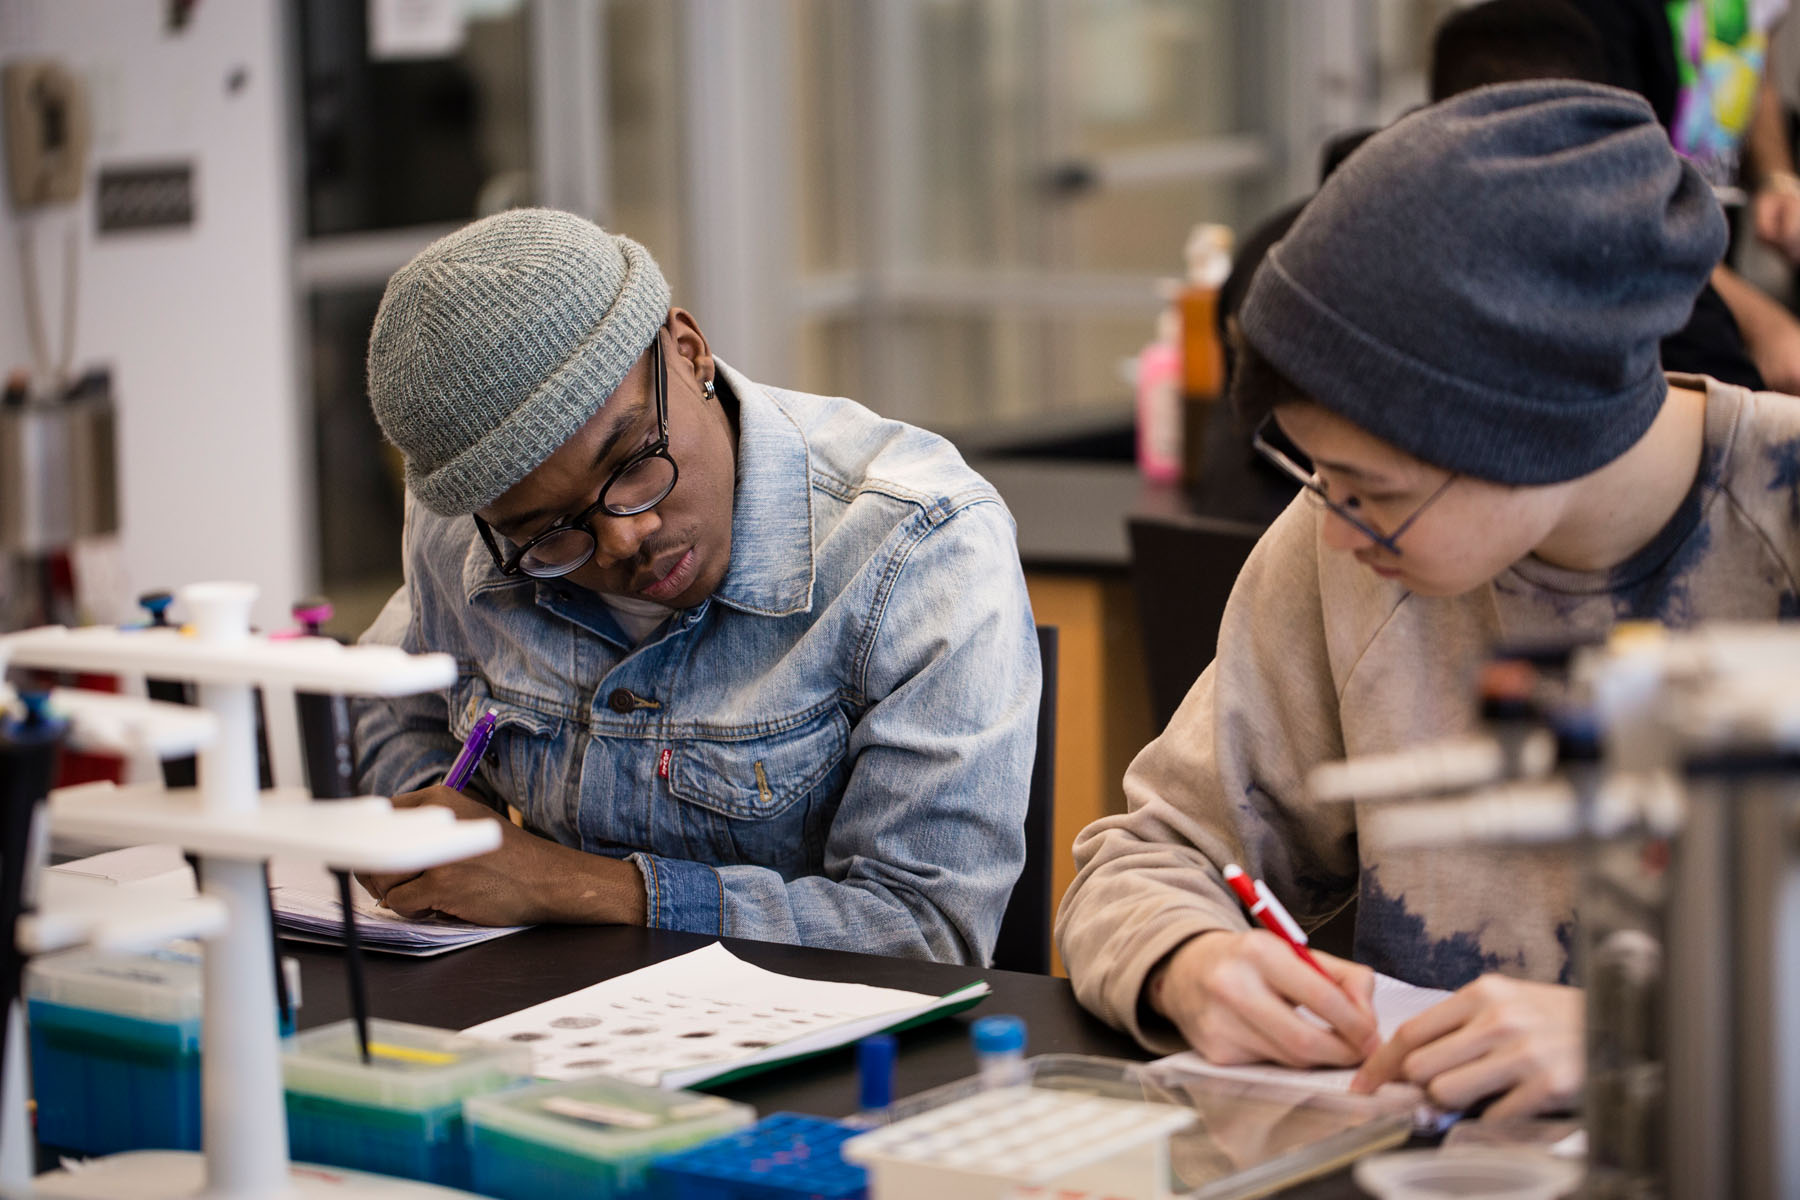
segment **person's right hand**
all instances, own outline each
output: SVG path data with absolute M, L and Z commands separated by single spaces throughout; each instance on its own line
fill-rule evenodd
M 1312 952 L 1338 986 L 1318 974 L 1281 939 L 1264 930 L 1236 932 L 1215 929 L 1182 944 L 1153 974 L 1146 989 L 1151 1006 L 1173 1022 L 1189 1044 L 1210 1061 L 1223 1065 L 1269 1062 L 1295 1067 L 1346 1067 L 1360 1063 L 1381 1044 L 1372 1006 L 1374 975 L 1369 968 L 1318 952 Z M 1328 1024 L 1328 1029 L 1297 1011 L 1301 1005 Z

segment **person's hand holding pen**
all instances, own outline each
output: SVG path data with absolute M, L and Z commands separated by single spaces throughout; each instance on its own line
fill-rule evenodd
M 358 876 L 372 895 L 401 916 L 418 917 L 440 914 L 484 925 L 538 924 L 555 922 L 645 924 L 644 882 L 635 866 L 626 861 L 583 852 L 522 829 L 481 802 L 460 793 L 483 756 L 494 724 L 492 709 L 479 720 L 442 784 L 393 797 L 395 808 L 435 805 L 449 808 L 461 819 L 496 819 L 503 828 L 501 847 L 486 854 L 407 874 L 374 874 Z
M 1173 1022 L 1189 1044 L 1211 1061 L 1225 1065 L 1264 1062 L 1300 1067 L 1357 1065 L 1381 1044 L 1372 1005 L 1374 974 L 1366 967 L 1315 951 L 1266 929 L 1238 932 L 1220 929 L 1203 933 L 1180 946 L 1150 976 L 1145 993 L 1150 1006 Z M 1263 889 L 1256 902 L 1274 900 Z M 1319 1019 L 1314 1020 L 1298 1011 L 1303 1007 Z

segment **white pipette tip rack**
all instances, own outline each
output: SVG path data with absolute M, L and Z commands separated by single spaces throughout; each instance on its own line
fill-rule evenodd
M 52 793 L 48 807 L 52 832 L 97 844 L 172 843 L 203 859 L 204 894 L 193 899 L 133 904 L 131 913 L 70 909 L 37 913 L 16 932 L 33 951 L 90 943 L 116 948 L 181 936 L 205 936 L 204 1155 L 157 1151 L 112 1156 L 31 1180 L 15 1165 L 31 1155 L 0 1154 L 0 1187 L 93 1197 L 205 1196 L 231 1200 L 276 1196 L 445 1197 L 465 1194 L 414 1182 L 313 1167 L 289 1169 L 277 1033 L 265 1015 L 275 1008 L 264 866 L 272 857 L 310 858 L 344 870 L 393 871 L 420 869 L 495 849 L 502 830 L 493 820 L 460 821 L 443 809 L 394 810 L 384 797 L 315 801 L 303 788 L 258 788 L 254 694 L 259 685 L 268 697 L 300 691 L 350 695 L 403 695 L 446 688 L 456 680 L 455 660 L 444 654 L 414 655 L 386 646 L 345 646 L 324 637 L 272 640 L 249 631 L 254 585 L 208 582 L 181 590 L 190 627 L 38 629 L 0 636 L 0 669 L 7 665 L 164 678 L 198 684 L 196 709 L 119 696 L 59 690 L 51 704 L 71 720 L 72 742 L 86 747 L 170 757 L 199 753 L 199 788 L 169 791 L 155 786 L 88 785 Z M 23 1112 L 22 1095 L 1 1137 L 16 1146 Z
M 1027 1086 L 990 1089 L 879 1128 L 843 1143 L 843 1158 L 868 1168 L 871 1200 L 900 1200 L 927 1195 L 935 1200 L 1002 1200 L 1018 1187 L 1050 1187 L 1127 1200 L 1158 1200 L 1169 1195 L 1169 1135 L 1194 1123 L 1195 1112 L 1178 1106 Z

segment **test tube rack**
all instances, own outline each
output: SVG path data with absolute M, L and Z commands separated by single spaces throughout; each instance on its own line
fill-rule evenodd
M 1169 1135 L 1195 1122 L 1194 1111 L 1176 1106 L 1021 1085 L 989 1089 L 877 1129 L 844 1143 L 843 1157 L 868 1168 L 870 1200 L 900 1200 L 928 1195 L 936 1200 L 1001 1200 L 1019 1187 L 1048 1187 L 1128 1200 L 1161 1200 L 1170 1194 Z
M 49 627 L 0 636 L 0 665 L 140 675 L 195 683 L 200 713 L 170 714 L 146 700 L 75 701 L 98 731 L 110 720 L 119 739 L 167 755 L 199 753 L 198 787 L 90 785 L 53 792 L 48 809 L 51 832 L 97 845 L 172 843 L 202 860 L 203 894 L 154 923 L 161 936 L 204 936 L 203 1153 L 148 1151 L 110 1156 L 30 1181 L 35 1194 L 95 1197 L 219 1197 L 223 1200 L 320 1195 L 338 1198 L 460 1196 L 464 1193 L 402 1180 L 315 1168 L 292 1169 L 289 1163 L 278 1036 L 267 1015 L 275 1006 L 264 866 L 274 856 L 316 859 L 341 870 L 395 872 L 421 869 L 492 850 L 500 841 L 499 825 L 487 820 L 461 821 L 439 807 L 397 810 L 383 797 L 316 802 L 301 788 L 258 789 L 255 688 L 357 695 L 405 695 L 447 687 L 455 681 L 455 659 L 443 654 L 414 655 L 386 646 L 345 646 L 323 638 L 274 640 L 251 633 L 248 619 L 257 588 L 243 583 L 192 584 L 180 594 L 192 624 L 182 628 Z M 140 937 L 146 922 L 131 916 L 42 914 L 27 932 L 36 948 L 77 942 L 120 945 Z

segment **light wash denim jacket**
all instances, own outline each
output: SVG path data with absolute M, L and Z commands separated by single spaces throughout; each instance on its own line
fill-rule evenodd
M 763 387 L 720 365 L 741 414 L 731 564 L 718 592 L 634 648 L 600 598 L 571 584 L 499 575 L 469 518 L 445 519 L 409 502 L 404 543 L 406 580 L 363 639 L 455 655 L 460 675 L 452 693 L 362 702 L 356 725 L 359 783 L 368 792 L 395 795 L 440 781 L 477 714 L 492 706 L 499 720 L 489 757 L 469 790 L 519 807 L 529 830 L 593 853 L 630 858 L 645 878 L 650 926 L 948 961 L 986 962 L 1024 854 L 1023 831 L 1041 682 L 1036 640 L 1010 516 L 995 492 L 944 440 L 846 401 Z

